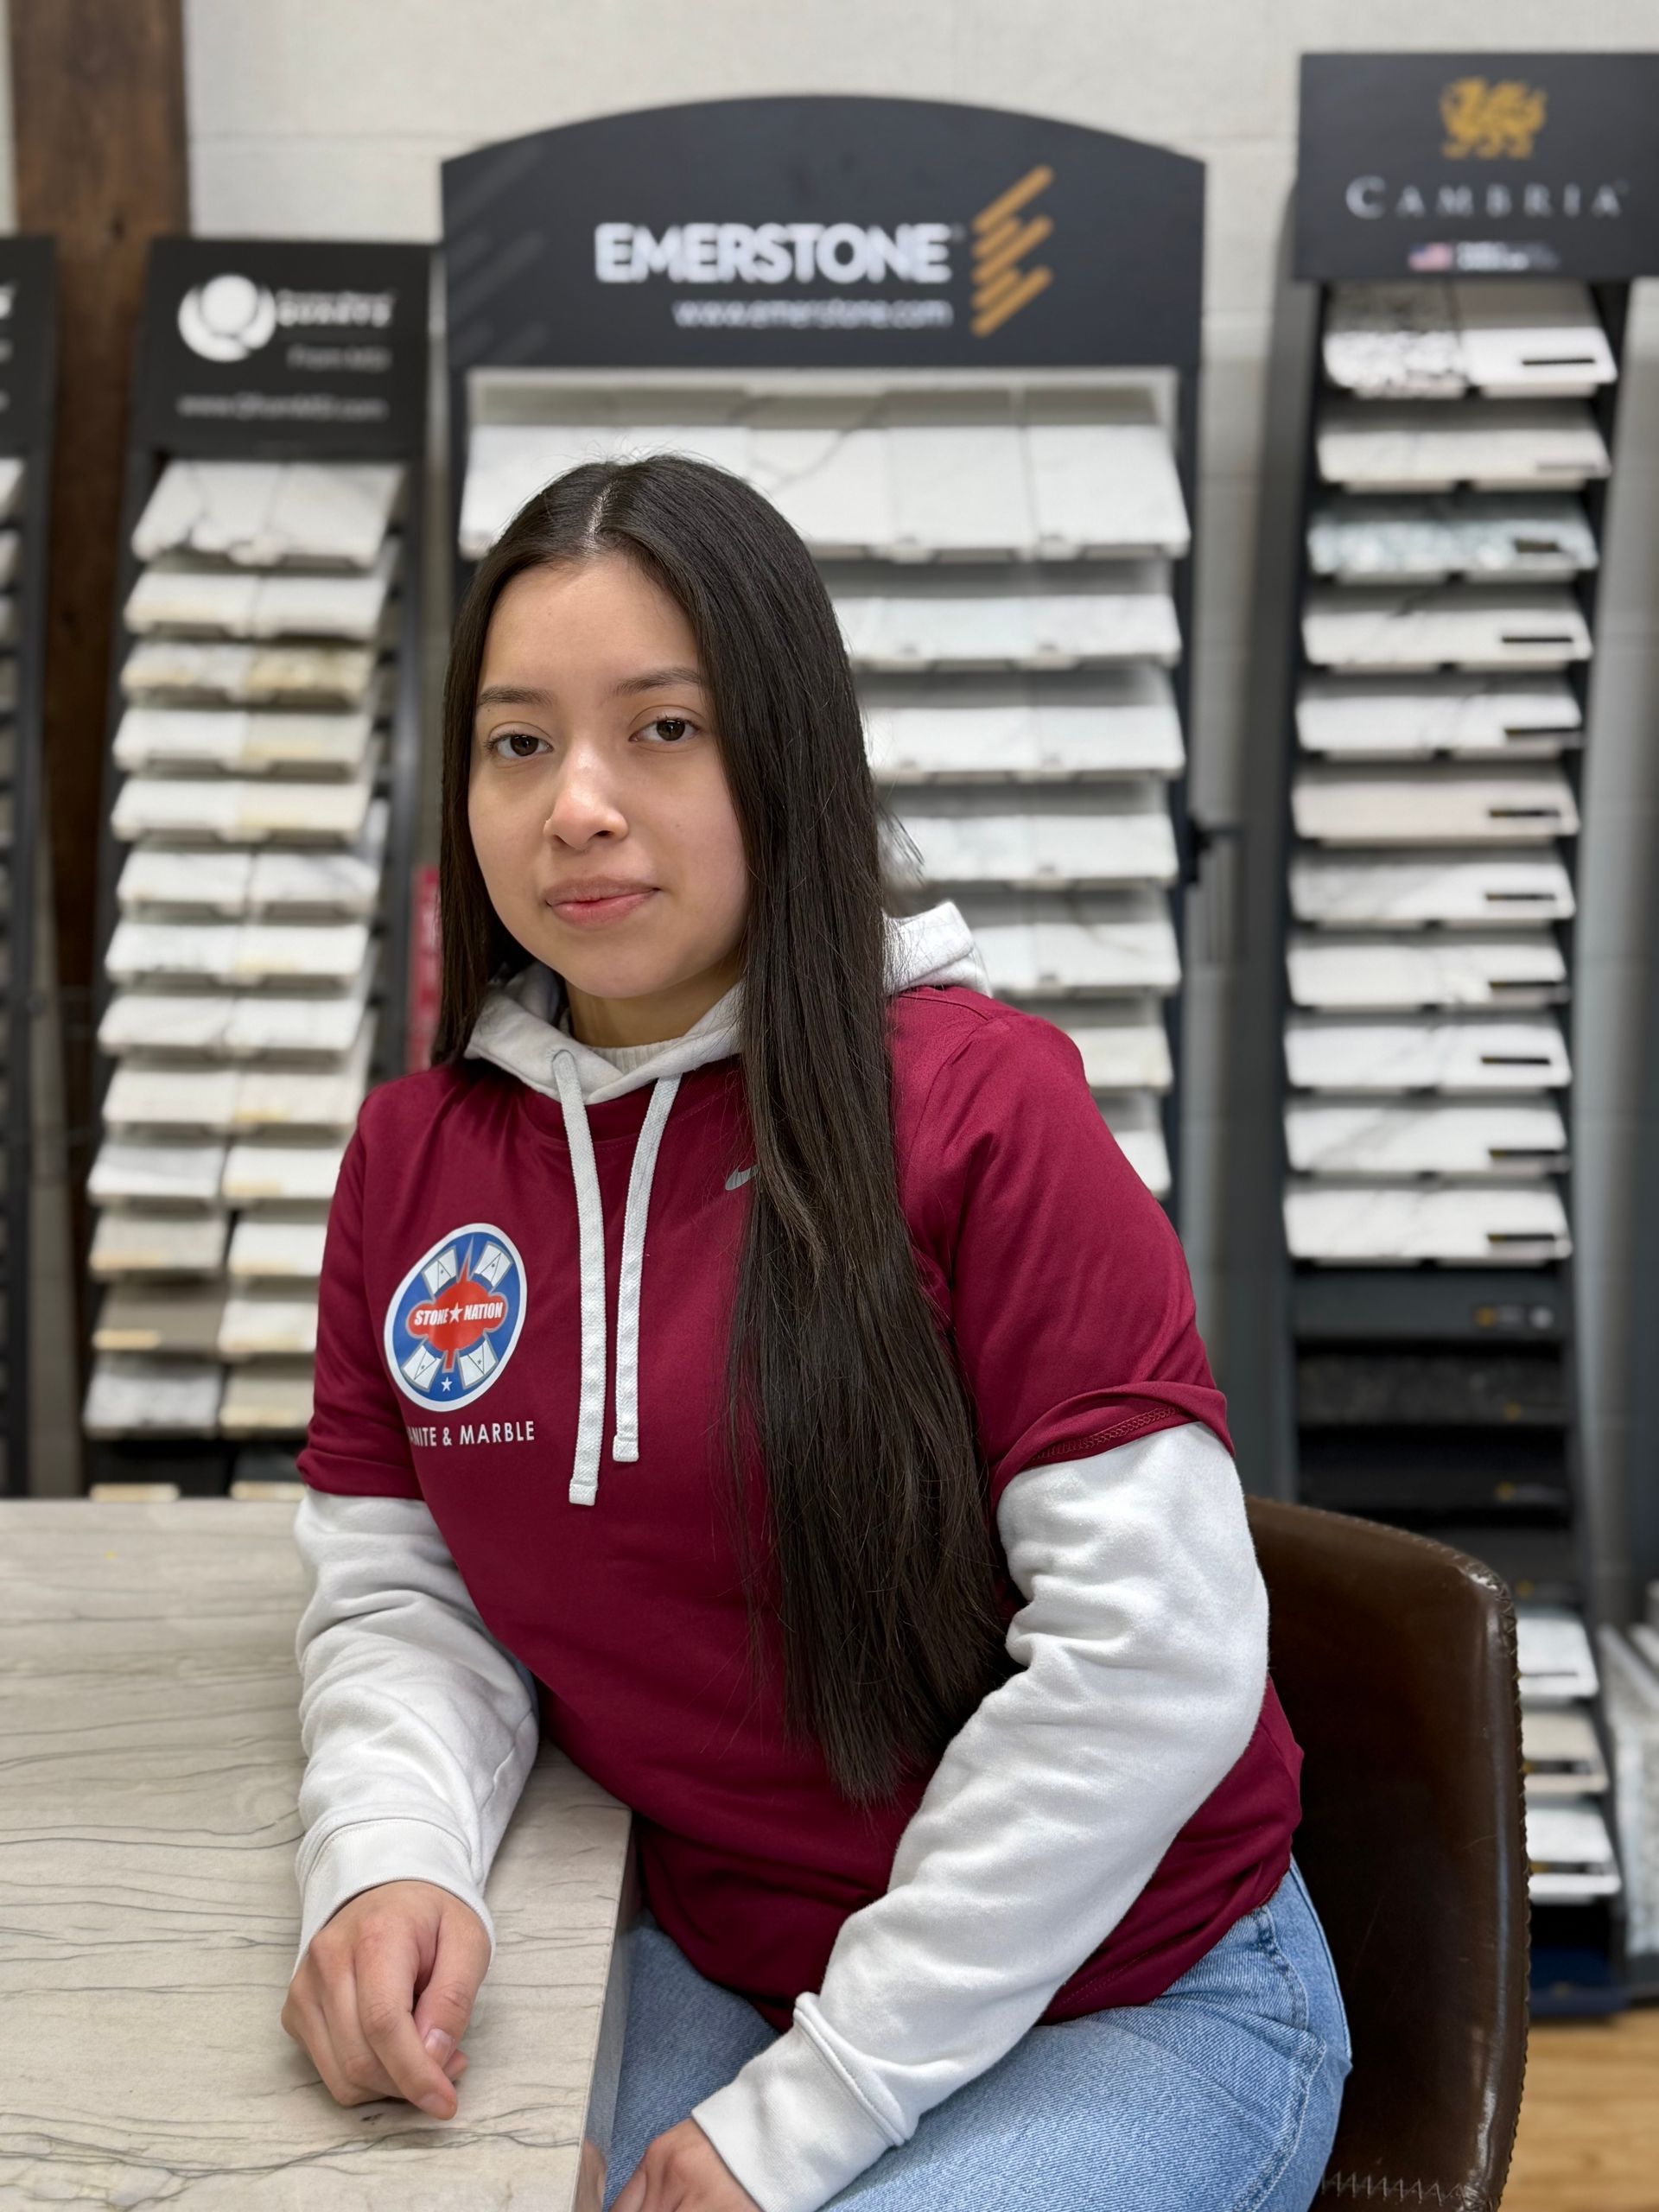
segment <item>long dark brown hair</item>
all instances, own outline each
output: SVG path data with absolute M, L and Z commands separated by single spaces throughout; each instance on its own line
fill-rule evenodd
M 859 1804 L 890 1797 L 909 1770 L 931 1763 L 982 1696 L 1008 1673 L 982 1467 L 961 1371 L 918 1274 L 898 1193 L 892 1121 L 881 810 L 867 757 L 853 676 L 827 590 L 806 546 L 768 501 L 734 474 L 671 454 L 576 467 L 530 499 L 475 569 L 454 626 L 444 690 L 441 872 L 442 982 L 434 1061 L 459 1063 L 487 986 L 528 960 L 491 906 L 471 840 L 467 804 L 477 696 L 488 623 L 502 587 L 522 570 L 620 553 L 663 586 L 683 610 L 696 641 L 750 877 L 739 1043 L 756 1169 L 732 1318 L 724 1393 L 733 1519 L 743 1563 L 751 1669 L 762 1665 L 761 1611 L 774 1610 L 783 1651 L 785 1730 L 817 1741 L 842 1795 Z M 756 1564 L 744 1499 L 746 1448 L 764 1467 L 771 1557 Z

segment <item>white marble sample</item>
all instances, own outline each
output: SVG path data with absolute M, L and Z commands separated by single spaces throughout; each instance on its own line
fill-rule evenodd
M 893 810 L 920 855 L 920 880 L 944 885 L 1002 884 L 1019 888 L 1110 887 L 1139 884 L 1171 885 L 1179 873 L 1174 833 L 1162 785 L 1128 782 L 1090 790 L 1065 806 L 1036 803 L 1012 808 L 1006 795 L 990 792 L 917 791 Z M 907 856 L 895 855 L 894 872 L 908 878 L 914 872 Z
M 1610 1779 L 1593 1724 L 1586 1710 L 1571 1707 L 1552 1707 L 1522 1703 L 1522 1735 L 1525 1789 L 1529 1799 L 1599 1793 L 1607 1789 Z
M 1458 1020 L 1423 1015 L 1385 1020 L 1350 1020 L 1294 1014 L 1287 1023 L 1285 1040 L 1288 1082 L 1301 1090 L 1351 1093 L 1421 1091 L 1482 1094 L 1566 1087 L 1571 1079 L 1566 1037 L 1559 1023 L 1549 1020 Z
M 1166 563 L 1126 562 L 1093 565 L 982 569 L 943 566 L 840 569 L 826 580 L 854 667 L 876 672 L 1026 669 L 1065 671 L 1142 658 L 1171 666 L 1180 658 L 1181 643 Z
M 234 775 L 291 772 L 359 776 L 367 764 L 374 725 L 367 711 L 333 714 L 226 709 L 128 707 L 117 730 L 112 753 L 118 766 L 131 773 L 156 770 L 213 770 Z
M 102 1117 L 107 1128 L 143 1131 L 201 1129 L 221 1135 L 282 1129 L 350 1130 L 365 1093 L 375 1023 L 365 1016 L 357 1039 L 338 1065 L 314 1071 L 279 1065 L 244 1067 L 218 1065 L 144 1066 L 125 1059 L 116 1065 L 105 1098 Z
M 174 552 L 221 557 L 245 568 L 304 567 L 365 569 L 373 566 L 401 501 L 404 474 L 402 463 L 174 461 L 168 462 L 134 530 L 132 550 L 146 563 Z
M 1082 675 L 1040 677 L 984 676 L 951 680 L 868 679 L 861 689 L 871 770 L 878 780 L 893 783 L 986 780 L 1039 782 L 1106 778 L 1180 775 L 1185 761 L 1181 728 L 1168 675 L 1160 668 L 1133 664 Z
M 1587 287 L 1573 280 L 1529 278 L 1340 283 L 1332 288 L 1322 344 L 1325 371 L 1333 383 L 1368 397 L 1453 397 L 1472 388 L 1492 397 L 1586 395 L 1617 376 L 1616 362 Z
M 1480 769 L 1323 766 L 1300 769 L 1293 779 L 1292 817 L 1299 837 L 1327 845 L 1534 844 L 1577 834 L 1580 821 L 1569 784 L 1555 767 L 1504 766 Z
M 672 451 L 710 461 L 751 481 L 774 504 L 820 559 L 1017 559 L 1184 555 L 1190 548 L 1190 527 L 1169 439 L 1146 392 L 1119 387 L 935 391 L 813 389 L 810 372 L 801 372 L 789 391 L 756 392 L 727 382 L 680 380 L 673 391 L 627 386 L 623 381 L 537 395 L 557 421 L 474 423 L 470 432 L 459 531 L 462 556 L 477 560 L 529 497 L 567 470 L 589 461 Z
M 92 1337 L 93 1349 L 99 1352 L 128 1352 L 202 1358 L 214 1357 L 225 1300 L 222 1289 L 211 1282 L 174 1285 L 122 1282 L 106 1292 L 100 1304 Z
M 1154 1098 L 1131 1094 L 1108 1097 L 1100 1102 L 1103 1116 L 1124 1155 L 1146 1186 L 1160 1199 L 1168 1196 L 1173 1180 L 1160 1103 Z
M 330 644 L 246 644 L 155 636 L 140 639 L 130 650 L 121 670 L 121 688 L 126 698 L 137 702 L 220 702 L 245 706 L 363 708 L 369 700 L 376 657 L 372 648 Z
M 1530 1865 L 1529 1893 L 1535 1902 L 1577 1902 L 1618 1894 L 1622 1884 L 1611 1836 L 1601 1808 L 1592 1799 L 1538 1799 L 1529 1795 L 1524 1802 L 1527 1848 Z
M 100 1353 L 96 1357 L 83 1408 L 82 1424 L 85 1433 L 95 1437 L 167 1433 L 213 1434 L 217 1426 L 224 1372 L 218 1361 L 129 1353 Z
M 1582 503 L 1568 495 L 1465 493 L 1443 498 L 1410 500 L 1376 495 L 1328 494 L 1316 507 L 1308 530 L 1308 556 L 1313 575 L 1338 582 L 1420 584 L 1465 576 L 1478 581 L 1568 578 L 1599 565 L 1599 547 Z
M 1086 1081 L 1094 1090 L 1166 1092 L 1173 1085 L 1168 1034 L 1160 1003 L 1151 1000 L 1131 1000 L 1090 1007 L 1052 1009 L 1046 1016 L 1070 1036 L 1082 1057 Z
M 1322 403 L 1315 431 L 1319 468 L 1325 481 L 1368 490 L 1448 491 L 1465 484 L 1487 489 L 1574 488 L 1610 474 L 1610 455 L 1591 408 L 1580 399 L 1518 400 L 1488 403 L 1430 399 L 1401 402 L 1338 398 Z
M 1123 993 L 1170 994 L 1179 987 L 1179 952 L 1166 899 L 1158 893 L 1141 892 L 987 897 L 965 892 L 957 901 L 983 957 L 993 990 L 1000 995 L 1039 998 Z
M 235 1294 L 225 1300 L 217 1332 L 216 1350 L 219 1358 L 234 1363 L 251 1358 L 276 1356 L 312 1357 L 316 1350 L 318 1304 L 316 1298 L 262 1291 Z
M 1308 593 L 1302 613 L 1303 648 L 1313 665 L 1347 670 L 1379 669 L 1424 670 L 1451 666 L 1477 669 L 1555 668 L 1590 658 L 1592 639 L 1582 613 L 1570 592 L 1553 586 L 1460 586 L 1440 588 L 1318 587 Z
M 1554 857 L 1425 853 L 1382 860 L 1300 854 L 1293 858 L 1289 873 L 1293 912 L 1298 919 L 1325 926 L 1412 928 L 1434 924 L 1508 927 L 1516 924 L 1567 919 L 1576 911 L 1572 886 L 1564 865 Z
M 250 1215 L 239 1218 L 231 1236 L 226 1268 L 230 1278 L 235 1282 L 313 1281 L 320 1275 L 325 1247 L 326 1219 L 321 1214 L 312 1219 L 287 1219 Z
M 254 859 L 248 850 L 146 845 L 135 845 L 124 860 L 117 884 L 117 901 L 124 915 L 149 915 L 168 912 L 192 915 L 236 916 L 245 911 Z
M 122 1205 L 140 1201 L 210 1207 L 217 1203 L 226 1148 L 214 1142 L 168 1142 L 105 1135 L 86 1179 L 87 1195 L 96 1205 Z
M 101 1212 L 95 1225 L 88 1265 L 93 1277 L 105 1281 L 130 1275 L 197 1276 L 214 1274 L 224 1263 L 229 1230 L 227 1216 L 209 1211 L 184 1215 L 124 1208 Z
M 1516 1604 L 1517 1664 L 1522 1697 L 1529 1701 L 1556 1702 L 1594 1696 L 1599 1688 L 1595 1656 L 1585 1624 L 1578 1613 L 1569 1608 L 1529 1602 Z
M 343 1145 L 319 1142 L 302 1145 L 286 1145 L 267 1141 L 232 1142 L 224 1164 L 222 1186 L 225 1203 L 237 1207 L 274 1202 L 327 1203 L 332 1198 L 344 1150 Z
M 173 635 L 250 639 L 305 637 L 371 643 L 378 637 L 398 567 L 401 543 L 391 538 L 380 547 L 372 567 L 365 572 L 334 575 L 292 570 L 267 573 L 213 566 L 191 556 L 170 556 L 141 573 L 123 611 L 127 628 L 136 635 L 161 631 Z
M 1446 1007 L 1536 1007 L 1553 1003 L 1567 995 L 1566 966 L 1560 949 L 1552 933 L 1543 930 L 1509 936 L 1429 932 L 1398 938 L 1293 931 L 1287 950 L 1291 1000 L 1298 1006 L 1333 1010 L 1382 1010 Z
M 279 838 L 319 845 L 353 844 L 364 835 L 372 790 L 372 778 L 368 774 L 315 782 L 286 778 L 202 779 L 185 777 L 130 775 L 124 780 L 111 816 L 113 833 L 119 842 L 175 838 L 251 844 Z
M 1335 1265 L 1407 1265 L 1427 1262 L 1453 1265 L 1533 1265 L 1568 1256 L 1572 1247 L 1565 1211 L 1557 1189 L 1547 1179 L 1418 1187 L 1319 1178 L 1287 1184 L 1283 1203 L 1287 1243 L 1292 1258 Z
M 1308 676 L 1302 680 L 1296 709 L 1297 736 L 1305 751 L 1334 759 L 1463 757 L 1548 758 L 1581 741 L 1583 716 L 1570 686 L 1559 676 L 1495 676 L 1448 671 L 1433 676 L 1367 677 Z
M 202 1130 L 229 1134 L 238 1084 L 245 1077 L 232 1067 L 146 1067 L 124 1060 L 115 1067 L 103 1103 L 103 1122 L 111 1130 Z
M 211 982 L 257 983 L 272 980 L 346 985 L 358 974 L 368 953 L 370 934 L 365 923 L 308 924 L 296 922 L 201 925 L 123 918 L 116 926 L 105 959 L 106 972 L 116 981 L 130 984 L 150 977 L 197 977 Z
M 432 2212 L 464 2204 L 467 2212 L 593 2212 L 601 2200 L 631 1944 L 623 1936 L 637 1904 L 628 1812 L 546 1739 L 499 1849 L 486 1891 L 499 1946 L 471 2018 L 456 2118 L 435 2120 L 395 2097 L 345 2107 L 334 2101 L 308 2054 L 278 2026 L 298 1931 L 295 1808 L 302 1766 L 294 1640 L 307 1592 L 289 1497 L 270 1503 L 205 1497 L 140 1503 L 128 1489 L 119 1503 L 35 1499 L 0 1502 L 0 1759 L 31 1779 L 3 1834 L 9 1875 L 8 2069 L 10 2108 L 28 2120 L 0 2148 L 0 2191 L 10 2202 L 133 2207 L 172 2197 L 200 2212 L 301 2203 L 310 2212 Z
M 1548 1099 L 1459 1103 L 1369 1100 L 1358 1103 L 1317 1098 L 1291 1098 L 1284 1111 L 1288 1164 L 1296 1173 L 1356 1177 L 1515 1175 L 1560 1172 L 1567 1164 L 1567 1131 L 1559 1109 Z
M 239 995 L 213 991 L 168 993 L 150 989 L 119 991 L 111 999 L 99 1026 L 99 1044 L 111 1056 L 188 1054 L 232 1059 L 255 1058 L 265 1053 L 336 1059 L 351 1051 L 359 1037 L 375 966 L 372 952 L 346 992 L 286 995 L 269 990 Z
M 0 455 L 0 519 L 10 520 L 16 516 L 20 507 L 25 474 L 25 461 L 16 455 Z
M 313 1402 L 313 1370 L 310 1360 L 260 1359 L 232 1368 L 227 1373 L 219 1410 L 219 1430 L 226 1435 L 303 1433 L 310 1421 Z

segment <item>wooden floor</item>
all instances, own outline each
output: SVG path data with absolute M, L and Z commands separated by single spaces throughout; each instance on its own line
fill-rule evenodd
M 1545 2023 L 1535 2028 L 1529 2043 L 1525 2093 L 1510 2182 L 1503 2199 L 1503 2212 L 1659 2212 L 1659 2005 L 1644 2005 L 1607 2022 Z

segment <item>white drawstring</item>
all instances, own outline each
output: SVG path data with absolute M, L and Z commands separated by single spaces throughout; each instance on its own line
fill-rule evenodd
M 616 1377 L 616 1426 L 611 1454 L 616 1460 L 634 1461 L 639 1458 L 638 1376 L 639 1317 L 646 1224 L 651 1190 L 660 1140 L 680 1082 L 678 1075 L 658 1080 L 633 1155 L 625 1219 L 619 1287 Z

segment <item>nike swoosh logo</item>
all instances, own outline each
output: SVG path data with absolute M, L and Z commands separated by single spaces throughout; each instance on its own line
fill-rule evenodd
M 746 1167 L 734 1171 L 727 1177 L 724 1187 L 728 1192 L 734 1191 L 748 1180 L 756 1171 L 752 1164 Z

